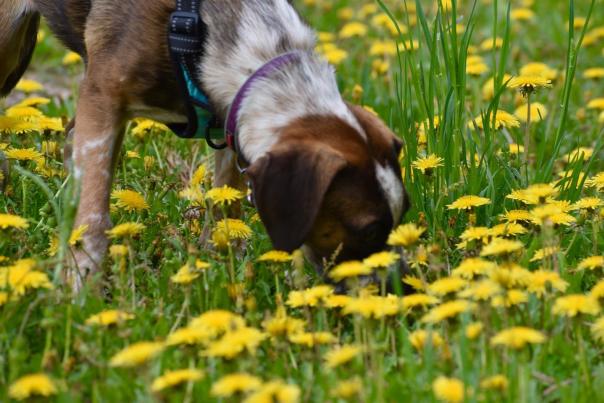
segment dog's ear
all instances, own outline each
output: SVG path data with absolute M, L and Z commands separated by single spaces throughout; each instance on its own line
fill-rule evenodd
M 37 41 L 37 36 L 40 20 L 40 16 L 38 12 L 21 17 L 17 26 L 13 28 L 11 35 L 0 40 L 0 53 L 4 52 L 6 56 L 5 60 L 0 61 L 0 97 L 6 96 L 16 85 L 25 72 L 31 60 Z M 7 29 L 4 27 L 0 27 L 0 30 Z M 17 60 L 10 58 L 17 58 Z
M 299 142 L 275 148 L 254 163 L 247 172 L 251 180 L 254 201 L 275 249 L 291 252 L 301 246 L 310 232 L 315 221 L 327 190 L 338 172 L 346 166 L 346 160 L 335 151 L 319 145 Z
M 393 147 L 397 152 L 397 157 L 403 146 L 402 140 L 377 116 L 360 106 L 348 103 L 347 105 L 358 121 L 368 136 L 369 141 L 371 142 L 374 148 L 386 147 L 389 151 L 393 145 Z

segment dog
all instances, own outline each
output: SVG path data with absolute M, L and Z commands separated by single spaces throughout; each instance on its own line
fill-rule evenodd
M 242 101 L 237 116 L 239 157 L 231 150 L 216 151 L 215 185 L 244 188 L 249 180 L 257 210 L 275 249 L 291 251 L 302 247 L 311 262 L 320 264 L 337 250 L 337 261 L 360 259 L 385 248 L 388 235 L 409 207 L 398 160 L 402 142 L 378 117 L 363 108 L 344 101 L 337 86 L 334 68 L 315 53 L 316 35 L 287 0 L 206 0 L 201 2 L 199 14 L 208 27 L 203 56 L 194 73 L 219 117 L 224 121 L 235 96 L 250 76 L 273 59 L 287 52 L 297 52 L 298 57 L 252 85 Z M 69 49 L 81 55 L 85 63 L 85 74 L 79 90 L 73 133 L 73 174 L 80 184 L 80 196 L 75 225 L 89 225 L 83 240 L 83 251 L 77 252 L 69 281 L 77 291 L 81 288 L 87 276 L 98 271 L 108 248 L 106 232 L 110 227 L 109 200 L 113 173 L 119 154 L 127 120 L 136 117 L 147 117 L 167 123 L 186 123 L 184 100 L 177 95 L 177 82 L 166 39 L 170 15 L 175 8 L 176 0 L 3 0 L 0 9 L 0 95 L 6 95 L 15 85 L 26 69 L 35 45 L 40 15 L 45 19 L 53 32 Z M 237 169 L 237 157 L 244 159 L 249 167 L 243 176 Z

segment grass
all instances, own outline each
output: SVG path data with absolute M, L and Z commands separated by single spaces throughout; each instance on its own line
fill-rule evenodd
M 585 78 L 586 70 L 603 65 L 603 17 L 595 1 L 464 1 L 308 0 L 297 6 L 316 30 L 335 34 L 322 49 L 337 65 L 339 83 L 345 98 L 374 109 L 405 141 L 401 164 L 412 207 L 403 220 L 426 230 L 421 237 L 393 249 L 411 263 L 412 275 L 405 279 L 432 303 L 403 310 L 404 296 L 371 297 L 369 290 L 353 287 L 343 309 L 330 307 L 338 297 L 325 296 L 298 304 L 296 291 L 304 290 L 307 298 L 323 281 L 298 253 L 281 262 L 258 260 L 272 246 L 253 208 L 244 201 L 240 223 L 230 221 L 231 231 L 242 226 L 244 241 L 234 239 L 234 232 L 220 238 L 210 201 L 212 153 L 202 142 L 182 141 L 158 126 L 144 132 L 131 123 L 113 188 L 135 190 L 148 205 L 142 208 L 112 207 L 113 224 L 136 222 L 146 225 L 140 235 L 113 240 L 127 251 L 110 256 L 102 295 L 91 289 L 73 297 L 60 276 L 77 241 L 69 244 L 77 201 L 76 185 L 62 170 L 63 134 L 54 131 L 19 133 L 0 116 L 0 148 L 10 168 L 0 202 L 0 211 L 27 219 L 27 228 L 0 228 L 0 350 L 0 401 L 9 400 L 9 390 L 26 374 L 45 373 L 55 385 L 50 401 L 203 401 L 216 397 L 212 390 L 227 373 L 246 372 L 267 382 L 279 378 L 294 388 L 288 396 L 304 401 L 604 401 L 603 329 L 602 316 L 604 263 L 585 270 L 580 264 L 585 258 L 602 255 L 600 191 L 604 188 L 601 157 L 604 111 L 587 106 L 591 100 L 604 97 L 604 79 Z M 40 40 L 28 77 L 42 82 L 46 88 L 34 93 L 51 99 L 37 108 L 49 117 L 71 118 L 81 64 L 63 65 L 64 50 L 48 33 Z M 113 357 L 124 348 L 140 341 L 162 341 L 203 313 L 221 309 L 237 314 L 248 326 L 243 331 L 228 319 L 228 332 L 205 336 L 200 344 L 165 347 L 160 354 L 130 368 L 111 365 Z M 530 122 L 498 128 L 496 110 L 513 111 L 528 100 L 505 84 L 530 61 L 548 64 L 553 85 L 530 94 L 530 102 L 543 104 L 548 113 L 531 114 Z M 520 242 L 521 249 L 486 256 L 503 213 L 521 209 L 529 215 L 518 234 L 498 235 Z M 152 381 L 170 369 L 199 368 L 204 378 L 154 393 Z M 543 338 L 519 348 L 493 344 L 504 330 L 517 326 L 532 328 Z M 336 343 L 361 347 L 350 361 L 330 369 L 324 359 Z M 111 326 L 91 325 L 86 319 L 107 309 L 118 309 L 134 316 Z M 457 266 L 482 253 L 488 268 L 460 283 Z M 466 194 L 488 198 L 489 204 L 464 210 L 451 209 L 447 206 Z M 47 279 L 18 290 L 19 281 L 6 277 L 17 271 L 43 273 Z M 184 266 L 193 268 L 198 260 L 209 266 L 193 272 L 194 281 L 180 285 L 170 279 Z M 352 38 L 337 37 L 349 15 L 368 31 Z M 442 163 L 422 173 L 412 165 L 421 157 L 434 154 Z M 206 356 L 228 335 L 227 358 Z M 31 148 L 42 153 L 42 157 L 17 159 L 11 151 Z M 515 191 L 546 182 L 545 197 L 534 186 L 518 200 L 507 197 Z M 488 71 L 478 75 L 466 73 L 477 55 Z M 4 111 L 27 96 L 18 90 L 1 107 Z M 518 10 L 525 4 L 533 13 L 532 20 L 520 20 Z M 439 311 L 460 300 L 468 302 L 460 311 Z M 482 299 L 476 290 L 479 283 L 495 290 Z M 374 314 L 368 317 L 354 311 L 355 301 Z M 252 391 L 222 399 L 236 402 L 252 395 Z M 484 234 L 459 246 L 471 231 Z M 555 279 L 539 287 L 543 272 Z M 201 234 L 213 234 L 212 242 L 199 242 Z M 426 315 L 439 313 L 443 317 L 431 323 Z M 56 238 L 56 254 L 49 253 L 49 243 Z M 499 383 L 482 381 L 500 374 Z M 250 383 L 240 379 L 232 384 L 242 387 Z M 305 346 L 300 325 L 310 338 Z M 291 334 L 278 333 L 287 324 Z M 22 259 L 35 259 L 34 267 Z M 422 342 L 422 330 L 430 335 Z

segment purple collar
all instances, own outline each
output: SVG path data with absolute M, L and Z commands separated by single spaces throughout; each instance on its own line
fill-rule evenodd
M 225 126 L 225 138 L 229 147 L 239 154 L 240 152 L 237 139 L 238 131 L 238 122 L 240 110 L 244 100 L 248 94 L 251 87 L 257 80 L 266 78 L 286 64 L 300 60 L 301 56 L 301 51 L 294 51 L 282 54 L 272 59 L 257 70 L 251 75 L 241 87 L 237 93 L 228 111 Z

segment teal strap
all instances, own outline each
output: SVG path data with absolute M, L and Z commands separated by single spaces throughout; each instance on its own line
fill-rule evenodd
M 197 130 L 193 138 L 200 139 L 205 139 L 208 129 L 211 139 L 222 140 L 224 139 L 224 130 L 221 128 L 212 128 L 211 123 L 213 119 L 213 115 L 209 109 L 209 102 L 207 96 L 200 91 L 188 74 L 188 72 L 183 68 L 183 73 L 190 98 L 194 100 L 193 106 L 197 117 Z

